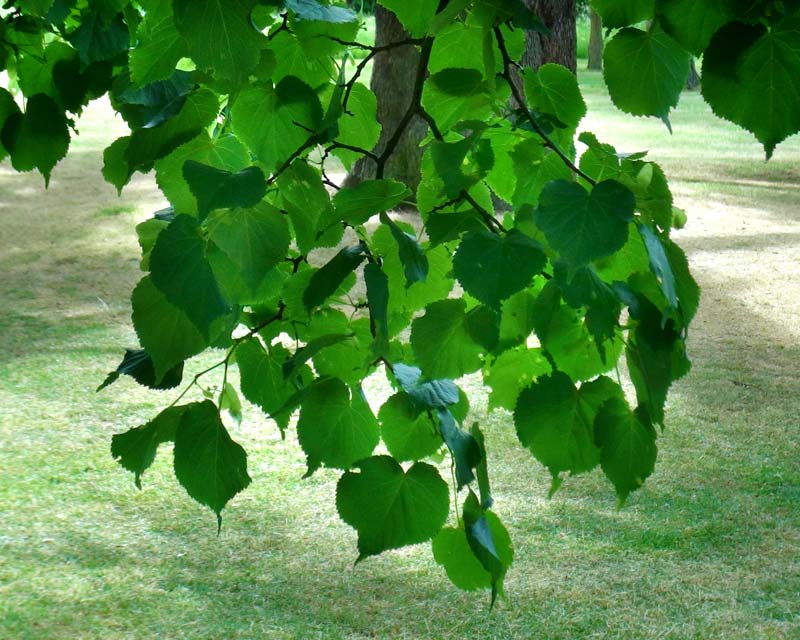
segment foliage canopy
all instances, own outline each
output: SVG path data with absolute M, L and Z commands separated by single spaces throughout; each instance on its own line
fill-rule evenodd
M 184 361 L 210 349 L 220 354 L 218 363 L 193 377 L 166 408 L 146 424 L 113 437 L 111 453 L 140 482 L 163 443 L 173 442 L 175 476 L 192 497 L 221 516 L 226 503 L 250 484 L 246 452 L 230 435 L 243 416 L 239 393 L 273 419 L 283 434 L 294 423 L 310 475 L 322 466 L 342 470 L 335 501 L 339 515 L 358 532 L 358 559 L 426 540 L 453 583 L 463 589 L 490 588 L 493 602 L 514 556 L 511 539 L 493 507 L 484 437 L 478 423 L 468 424 L 469 400 L 454 381 L 477 372 L 490 389 L 490 406 L 512 410 L 519 441 L 552 473 L 552 493 L 569 476 L 601 467 L 622 502 L 653 472 L 669 387 L 689 370 L 684 341 L 700 297 L 684 254 L 669 236 L 683 221 L 662 170 L 642 153 L 622 153 L 585 131 L 574 141 L 586 109 L 575 77 L 558 65 L 518 70 L 526 28 L 544 29 L 520 0 L 382 0 L 404 24 L 422 55 L 406 116 L 381 154 L 372 151 L 380 135 L 375 97 L 359 80 L 370 59 L 386 50 L 356 43 L 360 18 L 344 7 L 308 0 L 10 0 L 0 23 L 0 61 L 24 105 L 0 88 L 0 152 L 18 171 L 38 170 L 47 180 L 68 149 L 74 117 L 91 100 L 106 94 L 131 131 L 105 149 L 103 175 L 121 191 L 135 172 L 153 172 L 170 206 L 137 227 L 144 275 L 132 294 L 132 320 L 142 348 L 129 350 L 101 388 L 123 375 L 166 393 L 182 384 Z M 605 51 L 605 77 L 613 102 L 626 112 L 668 120 L 684 85 L 690 56 L 703 54 L 703 95 L 716 113 L 751 131 L 771 155 L 777 144 L 800 129 L 800 10 L 795 0 L 689 2 L 684 0 L 595 0 L 594 7 L 615 32 Z M 385 176 L 386 165 L 405 127 L 416 114 L 429 123 L 418 192 L 419 226 L 406 225 L 387 214 L 412 196 L 405 186 Z M 360 156 L 375 164 L 377 178 L 342 189 L 328 177 L 331 157 L 349 168 Z M 374 413 L 362 385 L 372 374 L 387 376 L 395 391 Z M 632 407 L 613 371 L 623 355 L 636 395 Z M 187 390 L 202 387 L 206 400 L 183 402 Z M 439 466 L 447 457 L 453 470 L 450 489 Z M 234 365 L 241 376 L 238 390 L 227 377 Z

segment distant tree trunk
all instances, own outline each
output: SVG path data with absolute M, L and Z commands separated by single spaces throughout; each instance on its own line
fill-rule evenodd
M 685 87 L 686 89 L 691 91 L 696 90 L 700 87 L 700 77 L 697 71 L 694 57 L 692 57 L 690 61 L 690 66 L 689 73 Z
M 523 65 L 535 69 L 546 63 L 551 62 L 563 65 L 576 74 L 577 64 L 576 0 L 525 0 L 526 5 L 538 14 L 540 19 L 551 31 L 550 37 L 534 31 L 526 31 L 526 48 L 522 61 Z
M 393 134 L 411 102 L 416 72 L 419 61 L 419 53 L 414 46 L 408 45 L 377 54 L 374 60 L 370 87 L 377 97 L 377 118 L 382 127 L 381 137 L 375 151 L 379 155 L 385 148 L 386 143 Z M 427 124 L 415 115 L 385 167 L 385 176 L 402 182 L 415 191 L 420 181 L 421 173 L 420 169 L 422 152 L 419 146 L 427 131 Z M 376 45 L 381 46 L 410 37 L 393 13 L 379 5 L 375 5 Z M 360 159 L 344 183 L 351 186 L 375 176 L 375 163 L 368 159 Z
M 587 68 L 591 70 L 602 70 L 603 41 L 602 24 L 602 19 L 594 10 L 590 10 L 590 36 L 588 48 L 588 61 Z

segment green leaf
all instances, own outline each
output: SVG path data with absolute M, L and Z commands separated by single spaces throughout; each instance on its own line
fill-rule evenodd
M 421 406 L 426 409 L 444 409 L 459 402 L 459 390 L 456 384 L 451 380 L 447 379 L 420 381 L 422 377 L 422 372 L 419 368 L 398 363 L 392 366 L 392 371 L 403 390 Z
M 303 253 L 308 253 L 316 248 L 324 246 L 336 246 L 342 238 L 343 228 L 341 221 L 336 218 L 329 194 L 323 184 L 320 172 L 301 160 L 297 160 L 278 178 L 279 202 L 278 206 L 287 211 L 293 227 L 298 249 Z
M 66 155 L 69 146 L 70 138 L 66 119 L 63 112 L 51 97 L 41 93 L 28 98 L 25 113 L 12 113 L 5 120 L 0 137 L 3 147 L 9 152 L 14 169 L 22 172 L 38 169 L 44 178 L 47 187 L 53 167 Z
M 582 119 L 586 114 L 586 105 L 581 94 L 576 75 L 563 66 L 557 64 L 549 63 L 541 66 L 535 71 L 526 68 L 523 72 L 525 94 L 529 104 L 537 110 L 554 116 L 573 133 Z
M 646 32 L 635 28 L 623 28 L 605 45 L 603 57 L 604 67 L 604 77 L 612 100 L 619 109 L 634 115 L 659 117 L 668 124 L 669 111 L 677 105 L 688 75 L 690 55 L 659 28 L 655 27 Z
M 291 411 L 280 412 L 297 390 L 293 383 L 295 379 L 287 380 L 283 374 L 283 364 L 291 354 L 280 345 L 269 347 L 271 352 L 267 353 L 256 338 L 251 338 L 238 345 L 236 352 L 236 358 L 241 378 L 241 390 L 246 399 L 259 407 L 277 422 L 282 431 L 288 426 Z M 307 380 L 312 376 L 309 368 L 299 368 L 296 375 Z
M 290 244 L 291 239 L 288 225 L 284 216 L 275 208 L 264 202 L 252 208 L 213 212 L 206 222 L 206 226 L 210 240 L 223 251 L 236 266 L 243 279 L 253 291 L 263 282 L 268 271 L 284 260 Z
M 435 468 L 425 463 L 417 462 L 405 472 L 397 462 L 388 456 L 375 456 L 358 462 L 358 472 L 347 471 L 339 480 L 336 498 L 337 509 L 341 519 L 358 531 L 359 561 L 387 550 L 423 542 L 432 538 L 445 523 L 449 510 L 448 487 Z M 380 492 L 376 492 L 376 487 L 380 487 Z
M 485 439 L 477 421 L 472 426 L 470 432 L 478 447 L 480 456 L 480 460 L 475 470 L 479 488 L 480 502 L 482 508 L 487 509 L 491 507 L 493 503 L 488 473 L 488 461 L 485 446 Z
M 218 318 L 229 313 L 231 309 L 229 304 L 222 296 L 215 278 L 205 254 L 205 243 L 197 220 L 187 215 L 179 215 L 159 235 L 150 257 L 151 276 L 153 282 L 164 294 L 167 300 L 184 311 L 205 338 L 209 338 L 211 325 Z
M 351 392 L 343 382 L 336 378 L 326 378 L 315 381 L 302 401 L 297 428 L 299 442 L 307 457 L 307 478 L 322 465 L 346 470 L 352 467 L 355 462 L 371 455 L 379 440 L 378 423 L 361 391 Z
M 666 33 L 687 50 L 697 56 L 702 55 L 716 31 L 734 17 L 729 0 L 705 0 L 701 3 L 694 0 L 659 0 L 656 6 L 659 23 L 664 29 Z
M 640 412 L 632 412 L 623 398 L 612 398 L 602 405 L 595 419 L 595 436 L 597 445 L 601 448 L 601 467 L 604 473 L 614 485 L 621 505 L 631 492 L 639 488 L 653 471 L 657 457 L 656 434 L 655 430 L 648 420 L 642 418 Z
M 183 176 L 197 200 L 199 217 L 201 221 L 214 209 L 241 207 L 244 208 L 256 206 L 266 194 L 266 180 L 260 168 L 254 166 L 243 169 L 235 173 L 203 164 L 193 160 L 187 160 L 183 166 Z
M 592 7 L 602 18 L 604 27 L 608 29 L 623 27 L 641 22 L 652 18 L 655 10 L 655 0 L 590 0 Z
M 427 306 L 425 315 L 414 320 L 412 324 L 411 337 L 412 348 L 424 374 L 430 378 L 457 378 L 480 368 L 483 348 L 473 340 L 467 325 L 466 302 L 458 298 L 435 302 Z
M 427 256 L 413 235 L 404 231 L 385 214 L 381 214 L 381 222 L 388 226 L 398 246 L 399 257 L 404 269 L 407 289 L 417 282 L 424 282 L 427 277 L 429 266 Z
M 377 145 L 381 131 L 381 126 L 377 117 L 377 101 L 375 95 L 365 86 L 357 82 L 352 88 L 347 105 L 347 110 L 343 112 L 338 121 L 339 134 L 335 137 L 335 142 L 358 148 L 370 150 Z M 336 147 L 332 153 L 342 161 L 346 169 L 350 170 L 354 162 L 360 158 L 361 154 L 351 150 Z
M 448 142 L 434 141 L 430 147 L 430 155 L 436 171 L 443 184 L 442 194 L 450 200 L 459 197 L 461 193 L 468 190 L 486 176 L 494 164 L 494 156 L 491 144 L 488 139 L 481 138 L 480 131 L 473 131 L 469 136 L 456 142 Z
M 434 560 L 444 568 L 450 581 L 458 588 L 469 591 L 480 589 L 492 589 L 493 577 L 485 568 L 472 549 L 463 525 L 457 528 L 453 527 L 444 527 L 431 542 Z M 497 555 L 505 567 L 510 566 L 513 560 L 513 551 L 509 534 L 499 519 L 494 513 L 487 511 L 485 515 Z
M 243 90 L 233 104 L 231 115 L 234 132 L 258 158 L 267 171 L 273 171 L 304 145 L 318 128 L 322 120 L 322 108 L 316 93 L 307 85 L 299 79 L 289 76 L 280 81 L 275 88 L 265 85 L 252 85 Z
M 234 386 L 229 382 L 225 382 L 224 386 L 220 394 L 219 405 L 220 411 L 226 411 L 238 426 L 242 420 L 242 408 L 241 401 Z
M 140 342 L 153 361 L 157 381 L 161 380 L 167 373 L 186 359 L 203 351 L 210 342 L 203 337 L 196 326 L 182 310 L 168 301 L 165 296 L 153 283 L 151 277 L 147 276 L 142 279 L 132 293 L 132 321 Z
M 578 311 L 562 303 L 558 285 L 551 280 L 538 297 L 533 310 L 534 327 L 542 347 L 555 363 L 558 369 L 564 372 L 574 380 L 587 380 L 612 368 L 621 352 L 622 342 L 618 338 L 604 342 L 601 351 Z
M 481 71 L 475 69 L 453 68 L 446 68 L 432 75 L 430 81 L 440 92 L 449 96 L 455 96 L 462 97 L 471 96 L 483 92 L 486 88 Z
M 481 463 L 481 449 L 473 436 L 460 428 L 450 410 L 439 408 L 437 412 L 440 433 L 451 454 L 455 467 L 456 486 L 458 491 L 476 478 L 473 470 Z
M 111 372 L 104 381 L 97 389 L 98 392 L 116 381 L 120 375 L 129 375 L 142 385 L 153 389 L 162 390 L 173 388 L 181 383 L 183 371 L 183 362 L 181 362 L 167 372 L 159 379 L 156 376 L 153 360 L 146 351 L 126 349 L 123 359 L 115 371 Z
M 183 174 L 183 166 L 189 159 L 226 171 L 237 172 L 246 168 L 251 164 L 250 156 L 245 146 L 233 135 L 224 135 L 212 139 L 205 130 L 197 136 L 176 148 L 169 154 L 155 162 L 156 180 L 161 190 L 178 212 L 193 215 L 198 213 L 197 200 Z
M 0 131 L 2 131 L 5 123 L 13 114 L 20 114 L 20 110 L 11 94 L 5 88 L 0 88 Z M 0 136 L 0 160 L 2 160 L 8 155 L 8 151 L 2 142 L 2 136 Z
M 232 440 L 221 421 L 217 408 L 212 401 L 189 404 L 183 413 L 175 434 L 174 459 L 174 469 L 176 477 L 192 498 L 211 509 L 217 514 L 218 526 L 221 526 L 221 511 L 232 498 L 251 483 L 247 470 L 247 454 L 241 446 Z
M 375 350 L 378 355 L 387 355 L 389 348 L 389 338 L 388 315 L 389 297 L 388 278 L 376 262 L 371 262 L 364 268 L 364 278 L 367 291 L 367 299 L 370 315 L 371 330 L 375 339 Z
M 381 437 L 392 457 L 399 461 L 416 461 L 436 453 L 442 445 L 442 439 L 429 411 L 406 392 L 399 392 L 390 397 L 381 407 L 378 413 L 378 418 L 381 428 Z
M 246 80 L 248 75 L 255 67 L 259 59 L 259 50 L 265 39 L 253 26 L 250 15 L 258 0 L 172 0 L 176 28 L 186 40 L 192 57 L 200 67 L 213 69 L 216 77 L 228 86 L 236 87 Z
M 800 18 L 783 20 L 769 30 L 761 24 L 750 26 L 734 22 L 717 31 L 705 52 L 702 69 L 702 94 L 716 115 L 731 121 L 753 133 L 763 146 L 769 159 L 777 144 L 800 130 L 800 110 L 796 107 L 800 90 Z
M 651 228 L 644 224 L 639 224 L 638 228 L 643 240 L 648 253 L 651 270 L 655 276 L 666 299 L 672 308 L 678 308 L 678 303 L 675 280 L 664 246 L 659 238 Z
M 489 409 L 503 408 L 513 412 L 521 391 L 539 377 L 550 373 L 552 368 L 540 350 L 523 346 L 502 353 L 484 368 L 484 383 L 492 389 L 489 398 Z
M 154 462 L 158 447 L 163 442 L 174 441 L 177 428 L 183 414 L 187 406 L 173 406 L 162 411 L 152 420 L 146 424 L 112 436 L 111 449 L 112 456 L 123 468 L 134 473 L 136 486 L 141 490 L 141 476 Z
M 69 40 L 78 51 L 82 62 L 87 65 L 92 62 L 110 60 L 127 51 L 129 46 L 129 32 L 120 14 L 110 19 L 98 12 L 91 11 L 83 14 L 79 27 L 68 36 Z
M 600 461 L 601 453 L 594 441 L 594 421 L 601 404 L 614 397 L 624 397 L 620 387 L 607 378 L 599 378 L 593 382 L 585 383 L 578 390 L 566 374 L 556 371 L 550 375 L 542 378 L 521 392 L 514 413 L 514 420 L 520 442 L 532 452 L 536 459 L 549 469 L 553 477 L 552 494 L 560 484 L 559 473 L 566 472 L 575 475 L 593 469 Z
M 357 245 L 343 248 L 322 267 L 314 272 L 310 279 L 308 287 L 303 294 L 303 302 L 307 310 L 310 311 L 324 303 L 327 299 L 337 291 L 344 280 L 349 275 L 361 264 L 366 257 L 364 252 L 366 248 L 362 242 Z
M 412 37 L 418 38 L 426 35 L 437 11 L 438 0 L 378 0 L 380 4 L 394 13 Z
M 343 23 L 355 21 L 358 17 L 351 10 L 341 7 L 330 6 L 321 4 L 315 0 L 284 0 L 283 5 L 292 10 L 300 18 L 304 20 L 329 22 L 334 23 Z
M 632 193 L 618 182 L 609 180 L 597 184 L 589 194 L 579 184 L 560 180 L 549 182 L 541 194 L 539 206 L 534 218 L 536 223 L 545 234 L 550 245 L 572 264 L 578 266 L 614 253 L 624 245 L 628 236 L 628 224 L 633 218 L 635 201 Z
M 171 0 L 159 0 L 149 5 L 136 32 L 137 46 L 129 52 L 129 63 L 131 78 L 140 86 L 169 77 L 174 71 L 179 60 L 190 55 L 186 42 L 178 32 L 174 21 Z
M 546 263 L 546 258 L 540 244 L 516 230 L 500 235 L 485 230 L 467 234 L 459 245 L 453 260 L 454 273 L 459 282 L 468 293 L 492 308 L 499 309 L 501 302 L 529 285 L 535 275 L 541 272 Z
M 358 225 L 367 222 L 373 215 L 388 211 L 410 196 L 412 192 L 402 183 L 394 180 L 382 179 L 380 180 L 366 180 L 351 188 L 346 187 L 339 190 L 333 198 L 333 202 L 338 216 L 350 225 Z
M 353 337 L 352 333 L 345 334 L 341 333 L 328 334 L 317 337 L 308 342 L 305 346 L 297 350 L 295 354 L 284 362 L 283 367 L 284 377 L 289 380 L 295 377 L 307 361 L 312 358 L 323 349 L 337 344 Z
M 502 525 L 493 529 L 488 517 L 490 513 L 481 507 L 474 493 L 470 491 L 463 508 L 463 517 L 465 530 L 468 543 L 471 550 L 482 566 L 490 574 L 492 594 L 490 607 L 493 607 L 498 594 L 502 593 L 504 576 L 513 559 L 513 553 L 508 535 Z M 493 533 L 497 531 L 497 543 Z

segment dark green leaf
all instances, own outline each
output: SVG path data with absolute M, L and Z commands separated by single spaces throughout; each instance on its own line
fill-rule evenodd
M 78 51 L 82 62 L 87 65 L 91 62 L 109 60 L 128 50 L 129 44 L 129 33 L 126 25 L 121 16 L 116 16 L 111 20 L 99 13 L 91 11 L 83 14 L 80 26 L 70 34 L 69 39 Z
M 377 263 L 371 262 L 364 268 L 364 277 L 367 290 L 367 300 L 370 312 L 371 329 L 375 340 L 375 348 L 378 355 L 388 355 L 389 345 L 388 310 L 389 300 L 388 278 Z
M 797 107 L 797 97 L 800 91 L 800 18 L 791 18 L 783 21 L 769 30 L 761 24 L 751 26 L 733 22 L 716 32 L 704 54 L 702 72 L 702 92 L 715 114 L 731 121 L 753 133 L 763 145 L 769 159 L 778 143 L 800 130 L 800 111 Z
M 111 452 L 113 458 L 117 460 L 122 467 L 134 473 L 136 486 L 141 490 L 141 476 L 152 464 L 155 458 L 158 446 L 163 442 L 174 441 L 177 428 L 183 414 L 187 406 L 174 406 L 166 409 L 160 413 L 152 420 L 144 425 L 129 430 L 120 434 L 116 434 L 112 437 Z
M 541 66 L 535 72 L 529 69 L 524 70 L 524 84 L 525 94 L 529 103 L 536 111 L 550 114 L 556 118 L 573 132 L 586 113 L 586 106 L 579 87 L 576 75 L 563 66 L 558 64 L 548 63 Z
M 260 168 L 253 166 L 234 173 L 229 171 L 215 168 L 189 159 L 183 166 L 183 176 L 197 200 L 200 221 L 204 219 L 209 212 L 215 209 L 240 207 L 244 208 L 256 206 L 266 194 L 266 180 Z
M 212 401 L 207 400 L 186 406 L 175 434 L 174 467 L 176 477 L 192 498 L 211 509 L 217 514 L 218 526 L 221 525 L 221 511 L 232 498 L 251 483 L 247 470 L 247 454 L 241 446 L 232 440 L 221 421 L 217 408 Z
M 484 437 L 476 421 L 472 426 L 470 432 L 475 442 L 477 443 L 480 455 L 480 460 L 475 469 L 477 479 L 479 488 L 480 501 L 482 508 L 489 509 L 493 503 L 488 473 L 488 468 Z
M 592 6 L 602 18 L 604 27 L 609 29 L 628 26 L 653 18 L 655 7 L 655 0 L 590 0 Z
M 659 238 L 650 227 L 644 224 L 639 224 L 638 228 L 643 239 L 649 256 L 650 266 L 652 271 L 655 276 L 666 299 L 672 308 L 677 308 L 678 304 L 675 280 L 664 246 Z
M 455 467 L 456 486 L 458 490 L 476 479 L 473 470 L 481 461 L 481 449 L 473 436 L 460 428 L 455 419 L 449 410 L 439 408 L 437 412 L 440 433 L 451 454 Z
M 488 231 L 473 232 L 465 236 L 455 254 L 453 263 L 455 275 L 465 290 L 477 299 L 493 308 L 498 309 L 502 301 L 529 285 L 535 275 L 541 272 L 547 260 L 540 244 L 514 229 L 503 235 L 494 234 Z
M 614 253 L 624 245 L 628 236 L 628 224 L 633 218 L 635 202 L 633 194 L 618 182 L 609 180 L 597 184 L 589 194 L 579 184 L 556 179 L 548 184 L 542 192 L 538 209 L 535 215 L 535 221 L 545 234 L 550 245 L 567 260 L 577 266 Z
M 422 542 L 431 539 L 445 523 L 449 509 L 448 487 L 435 468 L 425 463 L 416 462 L 406 473 L 396 461 L 387 456 L 376 456 L 358 462 L 359 472 L 346 472 L 339 481 L 337 488 L 336 503 L 339 516 L 358 532 L 359 560 L 384 551 Z M 375 491 L 376 486 L 382 488 L 379 493 Z
M 392 371 L 403 389 L 407 393 L 421 406 L 428 409 L 444 409 L 459 402 L 459 390 L 457 386 L 452 380 L 444 379 L 419 382 L 423 374 L 419 368 L 398 363 L 393 366 Z
M 133 291 L 132 298 L 132 321 L 140 342 L 153 361 L 156 379 L 163 379 L 167 373 L 186 359 L 203 351 L 209 344 L 209 340 L 205 339 L 196 326 L 182 310 L 168 301 L 163 293 L 154 284 L 149 276 L 142 279 Z
M 144 350 L 134 350 L 126 349 L 123 359 L 115 371 L 111 372 L 104 381 L 96 390 L 99 391 L 116 381 L 120 375 L 128 375 L 135 379 L 138 383 L 149 388 L 161 390 L 173 388 L 181 383 L 183 371 L 183 362 L 179 363 L 164 374 L 161 378 L 157 378 L 153 361 L 149 354 Z
M 288 381 L 296 376 L 304 364 L 322 350 L 326 348 L 352 338 L 354 334 L 328 334 L 313 339 L 305 346 L 297 350 L 295 354 L 284 362 L 283 367 L 283 374 Z
M 201 234 L 197 220 L 187 215 L 179 215 L 159 235 L 150 257 L 151 276 L 154 284 L 163 292 L 167 300 L 183 310 L 205 338 L 209 337 L 212 323 L 218 318 L 230 312 L 230 305 L 222 296 L 205 254 L 205 241 Z
M 313 273 L 310 279 L 309 284 L 303 295 L 303 302 L 307 310 L 310 311 L 325 302 L 330 296 L 336 292 L 346 277 L 354 271 L 366 257 L 364 252 L 366 248 L 362 242 L 357 245 L 341 249 L 333 258 L 321 268 Z
M 634 115 L 659 117 L 667 123 L 670 109 L 676 106 L 686 81 L 689 68 L 689 54 L 659 28 L 655 27 L 646 32 L 635 28 L 626 28 L 617 33 L 605 46 L 603 57 L 604 65 L 604 76 L 612 100 L 619 109 Z
M 617 397 L 609 400 L 601 406 L 595 420 L 595 436 L 597 445 L 601 448 L 601 467 L 604 473 L 614 485 L 621 505 L 630 493 L 639 488 L 653 471 L 657 456 L 656 433 L 652 425 L 638 412 L 632 412 L 623 397 Z
M 67 122 L 63 112 L 51 97 L 41 93 L 28 98 L 25 113 L 13 112 L 7 116 L 0 135 L 3 147 L 10 153 L 12 166 L 18 171 L 29 171 L 37 168 L 43 176 L 47 186 L 53 167 L 66 155 L 70 140 Z
M 437 89 L 448 96 L 458 96 L 460 97 L 474 95 L 485 90 L 483 75 L 479 70 L 475 69 L 453 68 L 446 68 L 432 75 L 430 80 Z
M 697 56 L 702 55 L 716 31 L 734 17 L 729 0 L 705 0 L 701 2 L 694 0 L 659 0 L 656 7 L 659 23 L 669 35 L 688 51 Z
M 392 235 L 397 243 L 400 260 L 402 263 L 406 279 L 406 286 L 407 288 L 419 281 L 424 282 L 427 277 L 429 266 L 427 257 L 414 236 L 404 231 L 393 221 L 385 214 L 381 214 L 381 221 L 390 228 Z
M 557 489 L 561 481 L 559 474 L 566 471 L 574 475 L 593 469 L 600 461 L 600 451 L 594 441 L 594 419 L 601 405 L 612 397 L 624 397 L 620 387 L 607 378 L 599 378 L 595 381 L 582 384 L 578 390 L 568 376 L 560 372 L 555 372 L 549 376 L 543 377 L 522 392 L 515 408 L 514 419 L 519 439 L 552 474 L 553 482 L 551 493 Z

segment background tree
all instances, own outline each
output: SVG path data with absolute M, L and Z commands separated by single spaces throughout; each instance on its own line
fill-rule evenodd
M 532 29 L 526 30 L 526 47 L 522 62 L 524 66 L 535 69 L 546 63 L 554 63 L 562 65 L 574 73 L 577 71 L 577 34 L 576 30 L 577 12 L 576 0 L 525 0 L 526 5 L 535 13 L 550 32 L 548 35 Z
M 592 9 L 589 11 L 590 29 L 590 33 L 588 49 L 588 57 L 587 68 L 591 70 L 602 70 L 603 40 L 603 32 L 602 19 L 596 11 Z

